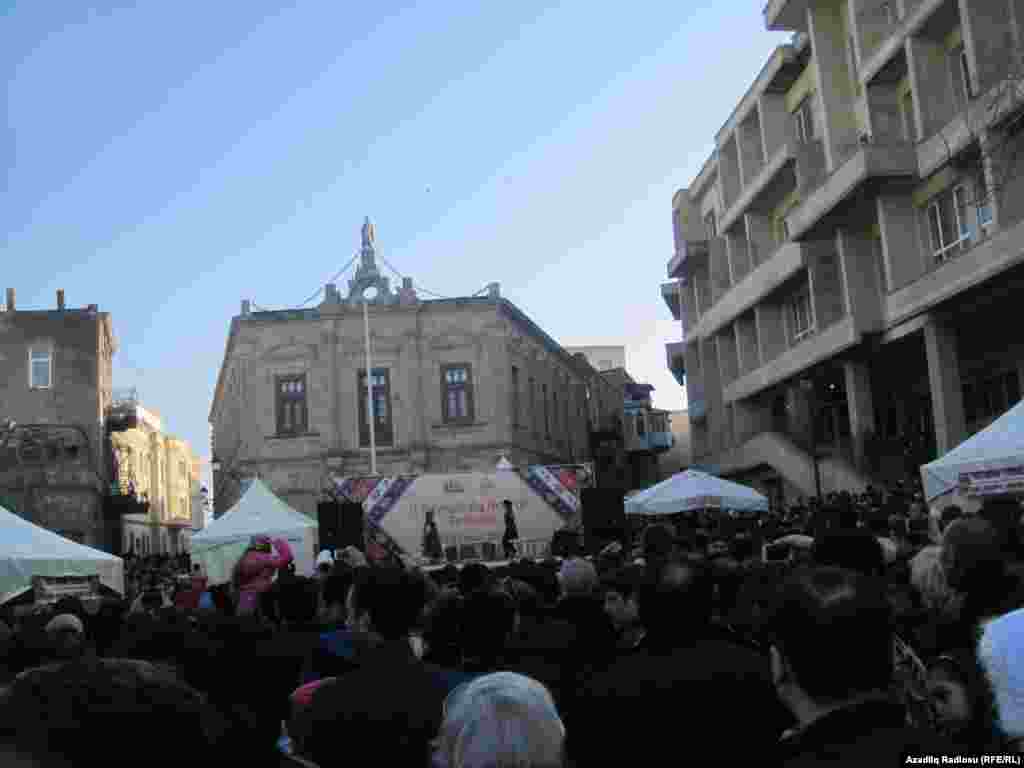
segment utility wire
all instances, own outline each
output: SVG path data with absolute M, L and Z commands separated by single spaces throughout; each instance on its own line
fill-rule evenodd
M 325 281 L 324 285 L 334 283 L 340 276 L 346 272 L 359 256 L 358 250 L 349 262 L 335 273 L 330 280 Z M 323 284 L 321 287 L 317 288 L 315 293 L 298 306 L 304 306 L 321 294 L 325 292 Z

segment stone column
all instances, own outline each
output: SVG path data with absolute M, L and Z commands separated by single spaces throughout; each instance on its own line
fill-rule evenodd
M 932 314 L 924 326 L 928 370 L 936 437 L 937 452 L 941 456 L 957 446 L 966 436 L 966 428 L 955 329 L 947 318 Z
M 858 361 L 846 361 L 844 365 L 845 388 L 855 457 L 859 466 L 863 466 L 865 458 L 863 437 L 868 433 L 877 431 L 869 368 L 865 363 Z

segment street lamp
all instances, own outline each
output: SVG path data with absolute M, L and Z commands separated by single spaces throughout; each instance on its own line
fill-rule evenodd
M 366 368 L 367 408 L 367 423 L 369 435 L 371 464 L 370 471 L 371 476 L 377 476 L 376 448 L 373 397 L 373 383 L 372 362 L 368 313 L 368 304 L 377 298 L 379 292 L 375 286 L 371 286 L 363 291 L 362 298 Z

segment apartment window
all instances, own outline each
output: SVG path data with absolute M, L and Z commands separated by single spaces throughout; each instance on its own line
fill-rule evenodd
M 797 341 L 811 334 L 814 329 L 814 320 L 809 288 L 805 288 L 791 298 L 789 305 L 789 316 L 792 332 L 793 340 Z
M 29 374 L 30 378 L 29 385 L 32 389 L 48 389 L 52 387 L 52 350 L 48 347 L 32 347 L 29 351 Z
M 814 120 L 812 96 L 806 96 L 798 107 L 794 115 L 796 123 L 796 131 L 798 140 L 802 143 L 807 143 L 813 140 L 815 135 L 815 125 Z
M 545 435 L 549 440 L 551 436 L 550 419 L 547 385 L 542 385 L 542 392 L 543 414 L 545 430 Z
M 390 388 L 389 369 L 373 369 L 371 385 L 372 389 L 372 404 L 375 442 L 378 445 L 391 445 L 393 441 L 393 430 L 392 415 L 390 409 Z M 367 425 L 367 387 L 366 372 L 364 368 L 358 372 L 359 420 L 360 442 L 361 446 L 369 446 L 369 433 Z
M 873 250 L 875 259 L 876 273 L 879 288 L 882 294 L 888 294 L 888 284 L 887 271 L 885 263 L 885 256 L 883 243 L 880 237 L 873 239 Z
M 962 251 L 970 236 L 967 218 L 967 193 L 964 185 L 958 185 L 951 190 L 941 194 L 928 205 L 929 232 L 933 256 L 937 263 L 942 263 L 953 257 Z
M 951 63 L 953 74 L 954 88 L 960 104 L 966 105 L 968 101 L 974 97 L 969 64 L 964 46 L 960 45 L 951 52 Z
M 276 380 L 277 394 L 276 402 L 277 406 L 277 435 L 290 435 L 303 434 L 308 431 L 308 421 L 306 391 L 306 378 L 304 373 L 300 375 L 278 376 Z
M 903 131 L 905 139 L 909 142 L 917 142 L 917 136 L 916 123 L 914 113 L 913 94 L 911 90 L 907 90 L 900 98 L 900 112 L 903 125 Z
M 714 211 L 709 211 L 704 220 L 706 234 L 709 239 L 717 236 L 717 225 L 715 213 Z
M 466 363 L 442 366 L 441 373 L 442 379 L 443 419 L 446 423 L 459 422 L 471 422 L 474 417 L 472 381 L 470 364 Z
M 519 418 L 520 404 L 519 381 L 519 369 L 515 366 L 511 366 L 511 380 L 510 384 L 511 388 L 510 399 L 511 423 L 513 427 L 518 427 L 520 423 Z
M 975 180 L 975 198 L 979 228 L 986 233 L 990 230 L 993 219 L 991 203 L 985 178 L 984 172 L 979 172 Z
M 536 426 L 537 422 L 536 393 L 536 385 L 534 377 L 529 377 L 528 384 L 530 415 L 530 425 L 534 432 L 537 432 Z

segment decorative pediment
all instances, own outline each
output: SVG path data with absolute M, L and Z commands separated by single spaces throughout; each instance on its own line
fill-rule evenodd
M 450 328 L 429 337 L 429 343 L 431 350 L 451 350 L 475 346 L 479 345 L 480 341 L 479 337 L 457 328 Z
M 293 340 L 289 342 L 273 347 L 267 350 L 262 356 L 262 360 L 270 362 L 282 362 L 298 360 L 318 360 L 318 347 L 314 344 L 299 343 Z

